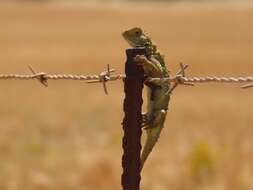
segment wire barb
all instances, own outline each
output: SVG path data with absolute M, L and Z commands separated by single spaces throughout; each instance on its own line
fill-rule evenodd
M 111 73 L 115 72 L 115 69 L 110 69 L 110 65 L 108 63 L 107 66 L 107 70 L 100 73 L 99 78 L 95 80 L 90 80 L 86 82 L 89 83 L 102 83 L 105 94 L 108 94 L 107 86 L 106 85 L 106 81 L 107 83 L 110 79 L 111 75 Z
M 185 71 L 188 67 L 190 65 L 184 65 L 181 61 L 180 63 L 180 70 L 177 72 L 175 77 L 173 78 L 175 79 L 174 84 L 169 90 L 169 91 L 166 93 L 171 94 L 179 84 L 191 86 L 195 86 L 194 85 L 193 83 L 188 83 L 181 80 L 183 76 L 184 78 L 185 76 Z
M 38 79 L 38 81 L 46 87 L 48 87 L 47 77 L 46 76 L 47 74 L 43 72 L 37 73 L 29 64 L 28 67 L 30 70 L 34 75 L 34 77 Z
M 253 87 L 253 83 L 249 83 L 251 84 L 247 84 L 240 87 L 243 89 L 247 89 Z

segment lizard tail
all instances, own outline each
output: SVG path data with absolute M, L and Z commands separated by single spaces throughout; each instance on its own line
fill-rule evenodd
M 159 137 L 161 132 L 162 128 L 161 126 L 157 126 L 153 128 L 147 128 L 146 130 L 147 134 L 147 138 L 142 152 L 141 155 L 141 165 L 140 170 L 142 170 L 144 164 L 152 150 L 158 140 Z

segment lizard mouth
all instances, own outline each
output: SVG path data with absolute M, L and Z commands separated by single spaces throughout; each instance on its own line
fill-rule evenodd
M 128 42 L 130 46 L 134 47 L 138 47 L 131 41 L 126 41 Z
M 137 47 L 132 41 L 127 39 L 126 37 L 125 39 L 130 46 L 133 47 Z

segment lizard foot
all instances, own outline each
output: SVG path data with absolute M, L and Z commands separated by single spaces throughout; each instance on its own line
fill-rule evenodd
M 142 116 L 142 122 L 141 127 L 145 129 L 149 124 L 150 122 L 150 120 L 147 114 L 145 113 L 143 113 Z

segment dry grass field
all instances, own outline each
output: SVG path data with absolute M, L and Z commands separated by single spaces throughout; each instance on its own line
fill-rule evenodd
M 137 4 L 107 6 L 59 6 L 55 4 L 29 4 L 0 4 L 0 73 L 30 73 L 26 65 L 32 65 L 36 70 L 51 73 L 74 73 L 78 74 L 99 73 L 109 63 L 121 73 L 123 72 L 125 59 L 124 49 L 129 47 L 120 35 L 123 30 L 135 26 L 140 26 L 150 33 L 166 56 L 166 60 L 172 73 L 176 72 L 180 61 L 190 65 L 188 76 L 211 75 L 215 74 L 228 76 L 253 75 L 253 7 L 249 6 L 189 4 L 185 5 L 145 5 Z M 108 87 L 110 91 L 108 96 L 104 95 L 101 85 L 94 85 L 76 81 L 49 81 L 49 87 L 45 88 L 36 81 L 0 81 L 0 190 L 81 190 L 120 189 L 121 165 L 121 142 L 122 134 L 121 123 L 122 117 L 123 85 L 121 81 L 110 83 Z M 239 85 L 204 84 L 193 87 L 179 87 L 172 96 L 167 122 L 159 142 L 152 153 L 143 170 L 142 189 L 149 190 L 253 190 L 253 100 L 253 89 L 240 90 Z

